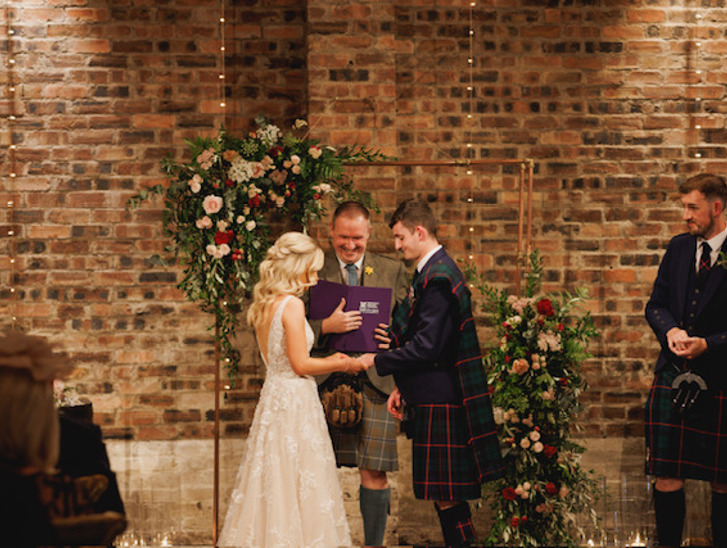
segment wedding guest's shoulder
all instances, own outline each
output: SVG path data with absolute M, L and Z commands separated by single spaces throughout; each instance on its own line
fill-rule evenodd
M 382 268 L 389 270 L 395 271 L 401 268 L 404 268 L 404 263 L 400 260 L 386 255 L 375 253 L 371 253 L 371 260 Z

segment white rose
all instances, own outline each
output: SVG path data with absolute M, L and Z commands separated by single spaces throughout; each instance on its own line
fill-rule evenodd
M 247 231 L 253 231 L 256 226 L 256 222 L 253 220 L 251 220 L 247 222 L 246 227 Z
M 539 441 L 535 443 L 534 442 L 532 449 L 535 453 L 539 453 L 543 451 L 544 447 L 543 444 Z
M 538 441 L 540 438 L 540 434 L 538 431 L 534 430 L 529 433 L 529 438 L 534 442 Z
M 529 448 L 531 444 L 529 439 L 527 438 L 523 438 L 520 442 L 520 447 L 523 449 L 527 449 Z

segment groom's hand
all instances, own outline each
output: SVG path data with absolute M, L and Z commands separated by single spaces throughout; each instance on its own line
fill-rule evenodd
M 397 419 L 402 420 L 403 416 L 403 408 L 401 395 L 398 388 L 395 388 L 390 395 L 387 402 L 387 410 L 393 417 Z
M 342 298 L 337 308 L 332 312 L 330 316 L 324 319 L 321 324 L 321 333 L 326 334 L 337 333 L 337 334 L 349 332 L 358 329 L 362 323 L 362 314 L 357 310 L 353 310 L 346 312 L 343 310 L 346 303 L 345 298 Z

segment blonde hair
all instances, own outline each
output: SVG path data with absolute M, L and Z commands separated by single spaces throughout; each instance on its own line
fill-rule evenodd
M 35 381 L 27 370 L 0 367 L 0 464 L 13 469 L 17 469 L 29 466 L 37 468 L 49 473 L 53 471 L 59 457 L 60 445 L 60 429 L 58 416 L 53 396 L 52 381 Z
M 323 265 L 324 259 L 323 251 L 313 239 L 301 232 L 287 232 L 280 236 L 268 250 L 259 268 L 260 278 L 253 290 L 253 301 L 247 312 L 247 320 L 249 325 L 254 326 L 264 320 L 269 310 L 269 305 L 281 294 L 292 294 L 300 296 L 306 288 L 315 284 L 311 280 L 313 275 L 319 271 Z

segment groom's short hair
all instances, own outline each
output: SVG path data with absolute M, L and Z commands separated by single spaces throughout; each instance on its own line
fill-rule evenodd
M 417 226 L 421 226 L 427 230 L 431 236 L 436 238 L 436 233 L 437 225 L 436 220 L 428 204 L 415 198 L 410 198 L 402 202 L 398 207 L 390 219 L 389 226 L 391 228 L 399 222 L 411 232 L 414 232 Z

